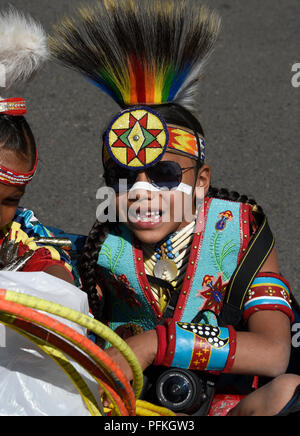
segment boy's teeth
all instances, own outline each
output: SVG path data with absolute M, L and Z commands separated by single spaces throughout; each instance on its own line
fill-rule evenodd
M 155 221 L 159 219 L 160 215 L 160 213 L 161 212 L 157 211 L 150 212 L 149 211 L 142 214 L 137 214 L 136 216 L 138 221 L 146 222 L 151 220 L 154 219 Z

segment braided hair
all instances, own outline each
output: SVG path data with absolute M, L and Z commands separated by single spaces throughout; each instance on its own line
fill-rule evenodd
M 215 188 L 211 186 L 206 197 L 220 199 L 247 204 L 249 204 L 253 206 L 256 206 L 256 209 L 257 213 L 263 213 L 263 209 L 257 203 L 254 199 L 249 199 L 247 195 L 240 195 L 238 192 L 234 191 L 228 191 L 230 190 L 224 188 L 220 189 Z
M 101 319 L 103 304 L 97 290 L 97 263 L 99 254 L 111 227 L 111 224 L 107 223 L 102 223 L 97 220 L 91 230 L 88 236 L 78 263 L 78 268 L 82 284 L 82 289 L 87 293 L 90 307 L 95 318 L 99 320 Z

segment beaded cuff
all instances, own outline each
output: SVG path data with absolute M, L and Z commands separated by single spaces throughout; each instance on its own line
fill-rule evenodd
M 213 371 L 230 372 L 234 362 L 236 347 L 236 331 L 231 327 L 220 327 L 201 324 L 177 323 L 170 320 L 167 324 L 167 346 L 163 353 L 160 348 L 160 346 L 164 347 L 164 343 L 161 329 L 161 325 L 157 331 L 159 338 L 159 350 L 155 365 L 163 365 L 163 366 L 202 371 Z
M 282 276 L 271 273 L 262 273 L 257 275 L 248 293 L 244 306 L 244 312 L 243 317 L 246 322 L 252 314 L 258 311 L 265 310 L 278 310 L 284 312 L 291 320 L 293 322 L 294 317 L 291 305 L 290 293 L 291 293 L 289 284 Z

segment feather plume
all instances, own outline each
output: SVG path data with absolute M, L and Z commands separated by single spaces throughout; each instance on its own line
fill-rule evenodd
M 1 69 L 5 74 L 4 88 L 8 89 L 20 83 L 28 81 L 39 68 L 43 62 L 47 59 L 49 54 L 47 44 L 47 37 L 41 25 L 30 16 L 19 12 L 13 8 L 10 8 L 6 11 L 0 12 L 0 63 Z
M 219 31 L 220 19 L 215 13 L 200 5 L 198 0 L 98 0 L 97 6 L 79 8 L 73 18 L 67 18 L 56 27 L 49 43 L 53 56 L 67 67 L 74 69 L 82 74 L 103 90 L 122 106 L 141 104 L 149 105 L 176 102 L 189 109 L 193 109 L 195 95 L 203 68 L 214 45 Z

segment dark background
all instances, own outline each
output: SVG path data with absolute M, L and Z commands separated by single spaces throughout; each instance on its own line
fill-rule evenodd
M 300 209 L 299 186 L 300 179 L 299 168 L 299 111 L 300 89 L 292 86 L 292 65 L 300 62 L 300 0 L 206 0 L 208 5 L 217 9 L 223 17 L 223 28 L 217 47 L 204 76 L 198 102 L 198 113 L 206 132 L 208 149 L 207 162 L 213 167 L 213 185 L 236 190 L 255 198 L 268 215 L 271 226 L 275 234 L 282 272 L 290 281 L 296 295 L 300 297 L 299 261 L 300 257 L 299 236 L 299 213 Z M 88 233 L 95 220 L 97 207 L 96 192 L 101 185 L 101 157 L 100 146 L 102 131 L 119 108 L 110 99 L 79 76 L 49 62 L 24 92 L 29 110 L 28 117 L 37 139 L 40 156 L 39 172 L 28 189 L 22 205 L 34 210 L 43 223 L 63 228 L 69 232 Z M 47 31 L 64 16 L 70 14 L 74 7 L 86 2 L 74 0 L 0 0 L 1 9 L 10 3 L 21 10 L 29 12 L 44 25 Z

